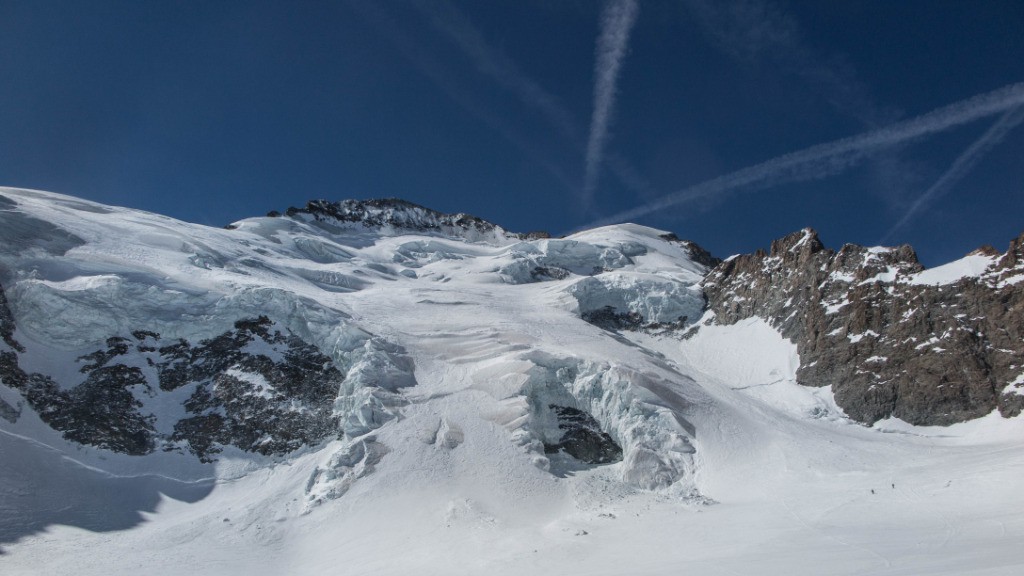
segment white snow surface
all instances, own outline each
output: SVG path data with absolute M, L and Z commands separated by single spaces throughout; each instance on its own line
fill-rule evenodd
M 952 284 L 965 277 L 973 277 L 980 276 L 992 265 L 997 261 L 998 257 L 981 254 L 971 254 L 958 260 L 920 272 L 910 277 L 909 281 L 911 284 L 940 285 Z
M 348 437 L 272 459 L 228 448 L 211 465 L 177 452 L 132 457 L 68 443 L 25 406 L 18 392 L 0 382 L 0 399 L 22 410 L 17 421 L 0 420 L 0 574 L 121 574 L 302 575 L 325 574 L 757 574 L 814 575 L 1021 574 L 1024 568 L 1018 545 L 1024 535 L 1024 418 L 989 417 L 948 427 L 921 429 L 893 419 L 869 428 L 847 420 L 827 390 L 796 385 L 796 346 L 756 318 L 730 326 L 705 325 L 694 299 L 703 269 L 659 231 L 634 225 L 605 227 L 558 240 L 462 242 L 457 239 L 350 228 L 332 232 L 295 218 L 253 218 L 225 231 L 48 193 L 0 188 L 0 226 L 10 226 L 0 249 L 0 272 L 25 352 L 22 367 L 62 378 L 74 374 L 76 356 L 101 347 L 107 337 L 145 327 L 169 337 L 202 338 L 220 333 L 240 318 L 264 313 L 335 358 L 353 395 L 381 389 L 403 398 L 397 417 L 377 424 L 350 412 Z M 545 454 L 542 443 L 560 434 L 547 403 L 585 409 L 624 449 L 621 463 L 587 467 L 564 455 Z M 654 319 L 685 315 L 702 326 L 694 335 L 607 332 L 580 320 L 579 314 L 592 305 L 624 307 Z M 521 262 L 569 270 L 564 279 L 535 282 Z M 394 357 L 400 348 L 415 367 L 411 376 Z

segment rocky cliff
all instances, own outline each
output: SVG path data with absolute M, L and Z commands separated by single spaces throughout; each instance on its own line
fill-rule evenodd
M 284 212 L 286 217 L 310 220 L 323 224 L 343 227 L 357 225 L 378 231 L 433 233 L 439 235 L 477 241 L 483 240 L 532 239 L 549 237 L 546 232 L 517 233 L 509 232 L 497 225 L 472 215 L 461 213 L 452 214 L 444 213 L 403 200 L 392 198 L 388 199 L 348 200 L 333 202 L 325 200 L 312 200 L 303 208 L 291 207 Z M 271 212 L 270 216 L 280 216 L 279 212 Z
M 16 326 L 0 286 L 0 382 L 16 390 L 41 419 L 71 441 L 132 455 L 144 455 L 156 450 L 187 451 L 208 462 L 227 445 L 265 455 L 280 455 L 333 438 L 363 434 L 395 416 L 392 409 L 404 402 L 394 391 L 412 381 L 410 365 L 395 366 L 396 350 L 376 350 L 385 345 L 371 339 L 364 348 L 350 355 L 353 367 L 346 374 L 339 370 L 332 358 L 265 316 L 237 321 L 233 330 L 194 343 L 181 338 L 167 340 L 154 331 L 140 330 L 106 339 L 106 347 L 76 358 L 78 377 L 61 381 L 51 375 L 26 371 L 18 360 L 26 350 L 14 337 Z M 16 422 L 23 408 L 0 399 L 0 418 Z M 383 380 L 389 371 L 402 373 L 388 386 L 366 380 Z M 359 372 L 368 357 L 376 372 L 368 378 Z M 158 408 L 169 403 L 182 407 L 169 413 Z
M 924 271 L 911 247 L 871 248 L 847 244 L 837 252 L 826 248 L 812 229 L 806 229 L 772 242 L 770 251 L 738 256 L 716 265 L 702 283 L 715 322 L 729 324 L 754 316 L 764 318 L 797 344 L 801 362 L 797 375 L 799 383 L 810 386 L 831 386 L 838 404 L 854 419 L 867 423 L 893 416 L 917 425 L 946 425 L 985 415 L 997 408 L 1006 417 L 1018 415 L 1024 405 L 1024 282 L 1024 234 L 1013 241 L 1003 255 L 990 248 L 979 250 L 949 270 Z M 972 264 L 981 273 L 957 275 L 956 268 Z

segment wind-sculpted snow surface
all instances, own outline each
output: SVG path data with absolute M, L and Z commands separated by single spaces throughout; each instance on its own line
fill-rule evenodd
M 214 229 L 44 192 L 0 188 L 0 571 L 7 574 L 308 575 L 338 572 L 377 574 L 680 574 L 1019 574 L 1024 523 L 1011 512 L 1024 506 L 1017 481 L 1024 470 L 1021 419 L 992 415 L 937 430 L 883 417 L 869 429 L 844 415 L 851 387 L 798 385 L 849 347 L 814 357 L 793 336 L 808 302 L 770 257 L 718 261 L 700 247 L 659 230 L 633 225 L 609 226 L 560 238 L 512 233 L 472 216 L 438 212 L 397 200 L 324 202 Z M 947 268 L 921 272 L 895 252 L 848 249 L 818 307 L 827 319 L 858 310 L 841 336 L 859 351 L 883 335 L 874 306 L 891 275 L 907 286 L 925 286 L 945 310 L 914 309 L 908 328 L 937 318 L 975 327 L 986 312 L 985 338 L 1011 352 L 985 348 L 981 358 L 1016 358 L 1012 319 L 949 300 L 949 286 L 1014 295 L 1023 261 L 1017 248 L 999 257 L 981 254 Z M 882 375 L 883 360 L 866 357 L 858 367 Z
M 529 238 L 466 215 L 446 215 L 400 201 L 314 202 L 280 216 L 243 221 L 218 231 L 138 212 L 104 207 L 45 193 L 10 190 L 3 205 L 19 239 L 2 250 L 5 337 L 21 348 L 5 350 L 5 385 L 21 399 L 17 407 L 4 400 L 3 417 L 14 422 L 24 403 L 70 441 L 134 455 L 181 449 L 209 463 L 227 446 L 265 455 L 282 455 L 335 438 L 344 441 L 348 451 L 369 444 L 359 438 L 397 419 L 410 401 L 402 391 L 416 386 L 413 361 L 401 345 L 370 333 L 352 315 L 360 293 L 393 282 L 447 283 L 458 275 L 474 284 L 558 281 L 553 304 L 588 320 L 594 310 L 641 317 L 645 324 L 682 323 L 699 315 L 702 302 L 696 284 L 705 267 L 689 259 L 695 248 L 647 228 L 622 226 L 565 239 Z M 539 430 L 529 429 L 539 463 L 547 450 L 590 465 L 623 461 L 621 476 L 629 485 L 660 489 L 692 476 L 692 432 L 680 432 L 679 419 L 645 401 L 643 374 L 567 358 L 556 368 L 538 363 L 527 392 Z M 348 483 L 372 470 L 372 465 L 357 473 L 327 474 L 323 477 Z M 28 347 L 16 343 L 16 332 Z
M 372 473 L 375 465 L 379 463 L 387 452 L 387 448 L 372 436 L 367 436 L 347 444 L 332 455 L 324 466 L 316 468 L 310 476 L 305 488 L 307 512 L 324 501 L 336 499 L 344 495 L 355 481 Z

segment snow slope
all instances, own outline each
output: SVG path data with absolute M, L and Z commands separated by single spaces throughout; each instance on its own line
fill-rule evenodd
M 1017 550 L 1024 533 L 1024 423 L 993 416 L 944 428 L 920 428 L 889 420 L 868 428 L 845 419 L 826 390 L 795 385 L 796 349 L 762 321 L 703 327 L 687 340 L 681 330 L 607 331 L 579 318 L 610 305 L 615 313 L 639 315 L 645 323 L 701 325 L 700 264 L 660 231 L 633 225 L 605 227 L 561 239 L 523 240 L 499 233 L 464 240 L 449 230 L 380 230 L 302 218 L 249 218 L 224 231 L 47 193 L 0 188 L 0 275 L 25 353 L 22 365 L 69 386 L 77 376 L 73 359 L 143 325 L 170 338 L 201 339 L 222 333 L 238 319 L 263 314 L 320 348 L 347 374 L 335 407 L 341 421 L 363 423 L 318 444 L 276 457 L 227 447 L 209 464 L 182 450 L 130 456 L 72 443 L 42 422 L 13 387 L 0 383 L 0 399 L 22 410 L 15 422 L 0 418 L 0 570 L 6 574 L 519 574 L 551 571 L 562 574 L 1019 574 L 1024 566 Z M 585 411 L 622 447 L 622 461 L 595 466 L 544 448 L 562 434 L 552 404 Z M 159 423 L 180 417 L 182 397 L 141 398 Z M 396 398 L 392 415 L 366 414 L 367 396 L 383 389 Z M 405 356 L 414 366 L 411 376 L 399 369 Z

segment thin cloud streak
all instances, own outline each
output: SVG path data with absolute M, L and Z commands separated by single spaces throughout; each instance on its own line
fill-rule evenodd
M 420 12 L 430 19 L 436 28 L 447 35 L 470 59 L 481 73 L 489 77 L 503 88 L 512 92 L 524 103 L 539 110 L 558 131 L 567 136 L 575 136 L 576 132 L 571 115 L 559 104 L 558 99 L 521 71 L 519 67 L 508 57 L 490 47 L 483 35 L 473 24 L 466 15 L 450 2 L 443 1 L 416 0 L 413 4 Z
M 473 63 L 481 74 L 490 78 L 499 86 L 515 95 L 522 103 L 539 111 L 546 120 L 570 145 L 583 148 L 586 144 L 572 114 L 567 111 L 557 98 L 524 72 L 512 59 L 489 45 L 483 35 L 466 15 L 450 2 L 440 1 L 417 0 L 413 5 L 430 20 L 435 27 L 449 37 L 454 43 Z M 645 199 L 652 197 L 658 193 L 624 157 L 614 153 L 607 153 L 605 158 L 609 170 L 623 186 Z M 577 194 L 583 195 L 582 190 L 576 190 Z
M 863 131 L 881 128 L 903 118 L 899 109 L 878 102 L 853 65 L 842 53 L 821 53 L 809 45 L 797 19 L 786 11 L 784 6 L 772 0 L 682 0 L 681 4 L 713 45 L 740 65 L 760 72 L 767 68 L 772 71 L 774 76 L 797 80 L 838 112 L 859 122 Z M 914 172 L 912 166 L 902 159 L 897 148 L 889 153 L 872 158 L 870 169 L 877 188 L 891 203 L 908 191 L 908 176 Z
M 607 5 L 602 15 L 601 32 L 597 41 L 595 71 L 594 106 L 585 158 L 585 168 L 583 192 L 584 210 L 589 209 L 593 201 L 593 194 L 597 184 L 601 161 L 608 134 L 614 103 L 618 76 L 625 56 L 630 34 L 638 12 L 638 6 L 636 0 L 614 0 Z
M 815 88 L 834 109 L 859 121 L 867 129 L 877 128 L 897 120 L 896 111 L 877 105 L 867 88 L 859 79 L 856 70 L 839 54 L 824 59 L 806 45 L 798 22 L 776 3 L 759 0 L 683 0 L 682 4 L 714 45 L 739 63 L 760 68 L 769 65 L 779 73 L 795 77 Z
M 682 203 L 710 197 L 741 188 L 762 189 L 786 182 L 818 179 L 840 173 L 881 149 L 939 132 L 1024 105 L 1024 83 L 1017 83 L 946 106 L 912 119 L 858 135 L 814 146 L 778 157 L 695 185 L 664 196 L 657 200 L 590 223 L 586 228 L 627 221 L 669 208 Z
M 347 2 L 353 11 L 374 27 L 400 54 L 408 60 L 439 89 L 453 101 L 522 152 L 568 190 L 575 193 L 578 188 L 573 179 L 557 165 L 536 151 L 536 146 L 514 125 L 487 109 L 450 75 L 445 66 L 430 56 L 428 51 L 402 30 L 396 21 L 374 3 L 351 0 Z
M 946 172 L 929 188 L 916 199 L 903 216 L 880 240 L 878 244 L 884 244 L 900 229 L 924 209 L 926 205 L 953 187 L 993 148 L 1002 142 L 1009 133 L 1024 121 L 1024 106 L 1009 110 L 977 140 L 970 145 L 954 162 Z

